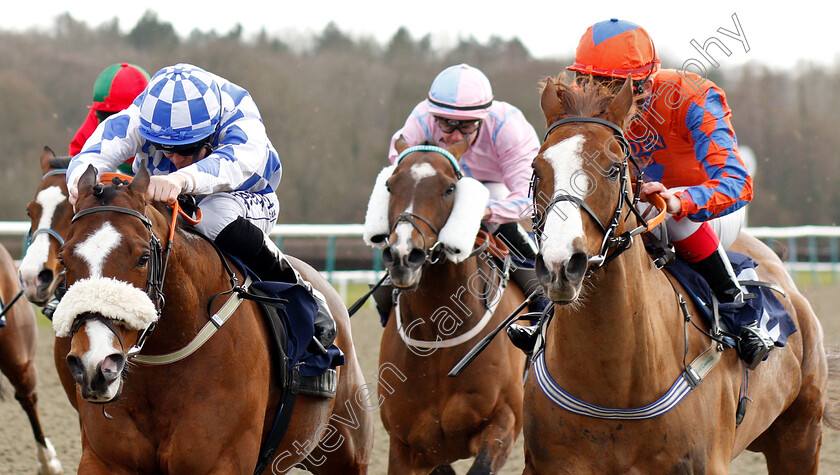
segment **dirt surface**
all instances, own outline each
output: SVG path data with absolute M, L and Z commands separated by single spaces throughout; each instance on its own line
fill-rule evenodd
M 81 451 L 77 416 L 65 397 L 58 380 L 52 361 L 52 329 L 42 325 L 40 333 L 37 364 L 39 368 L 39 406 L 45 431 L 55 447 L 67 474 L 75 474 Z M 9 382 L 2 378 L 2 384 L 7 394 L 4 400 L 0 402 L 0 474 L 33 474 L 37 472 L 36 448 L 27 419 L 10 392 Z M 379 342 L 382 332 L 375 311 L 363 308 L 353 319 L 354 339 L 366 377 L 372 378 L 377 367 Z M 840 309 L 837 304 L 840 287 L 822 286 L 803 290 L 823 322 L 826 345 L 840 349 Z M 840 473 L 840 432 L 826 430 L 821 455 L 821 473 L 830 474 Z M 377 429 L 373 459 L 370 469 L 370 474 L 385 474 L 387 466 L 388 439 L 376 413 Z M 731 474 L 767 474 L 762 455 L 744 452 L 731 465 Z M 520 437 L 507 464 L 499 473 L 506 474 L 520 474 L 523 467 L 522 441 Z M 471 461 L 460 461 L 454 465 L 457 473 L 466 473 Z

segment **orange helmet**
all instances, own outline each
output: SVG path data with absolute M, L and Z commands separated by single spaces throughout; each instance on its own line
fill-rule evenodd
M 634 23 L 613 18 L 590 26 L 582 36 L 576 51 L 575 63 L 566 69 L 584 74 L 620 78 L 626 78 L 629 73 L 634 80 L 642 80 L 659 69 L 660 62 L 653 43 L 648 33 L 641 27 Z

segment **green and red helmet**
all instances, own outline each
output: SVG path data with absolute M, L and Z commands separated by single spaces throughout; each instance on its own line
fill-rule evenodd
M 647 32 L 637 24 L 613 18 L 613 19 L 597 23 L 589 27 L 582 37 L 576 50 L 575 63 L 566 69 L 582 74 L 618 78 L 626 78 L 629 73 L 634 80 L 642 80 L 659 69 L 660 62 L 652 40 Z
M 141 67 L 128 63 L 116 63 L 105 69 L 99 76 L 94 85 L 93 104 L 89 107 L 95 111 L 118 112 L 126 109 L 145 88 L 149 81 L 149 75 Z

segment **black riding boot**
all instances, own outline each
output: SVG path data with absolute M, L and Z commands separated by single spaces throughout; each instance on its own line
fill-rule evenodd
M 43 315 L 49 320 L 52 321 L 54 313 L 60 301 L 67 292 L 66 284 L 66 280 L 62 278 L 61 282 L 57 285 L 54 293 L 54 297 L 46 304 L 42 310 Z
M 299 274 L 290 264 L 283 254 L 261 230 L 245 218 L 239 217 L 220 232 L 215 241 L 219 248 L 241 259 L 243 263 L 263 280 L 299 284 L 313 296 L 318 308 L 314 324 L 315 336 L 309 347 L 310 351 L 325 353 L 327 348 L 332 344 L 336 336 L 336 325 L 328 306 L 325 297 Z
M 737 278 L 723 247 L 719 244 L 718 249 L 706 258 L 698 262 L 688 265 L 702 275 L 709 284 L 718 300 L 722 303 L 741 303 L 745 300 L 746 294 L 738 282 Z M 757 321 L 741 327 L 737 349 L 739 355 L 746 363 L 750 369 L 754 369 L 767 355 L 774 346 L 773 340 L 767 332 L 759 326 Z
M 389 276 L 385 280 L 372 294 L 382 326 L 385 327 L 389 318 L 393 305 L 393 292 L 395 288 L 392 283 Z
M 527 354 L 532 352 L 536 343 L 538 332 L 538 324 L 540 316 L 546 307 L 552 304 L 541 291 L 532 300 L 529 305 L 529 313 L 525 317 L 530 318 L 531 326 L 512 324 L 505 331 L 513 344 Z M 499 226 L 494 234 L 504 242 L 515 256 L 515 260 L 520 262 L 527 261 L 534 262 L 536 258 L 534 247 L 526 233 L 521 229 L 517 223 L 506 223 Z M 526 296 L 541 288 L 534 268 L 515 264 L 511 269 L 510 274 L 511 279 L 522 289 Z

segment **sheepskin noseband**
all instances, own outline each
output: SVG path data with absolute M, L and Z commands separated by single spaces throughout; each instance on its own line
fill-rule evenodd
M 489 190 L 480 182 L 470 177 L 462 177 L 457 181 L 453 209 L 438 237 L 448 259 L 457 264 L 467 258 L 472 250 L 489 197 Z M 385 247 L 387 237 L 391 231 L 388 216 L 390 194 L 386 186 L 386 181 L 393 173 L 395 166 L 390 166 L 383 169 L 378 175 L 368 204 L 365 221 L 363 238 L 366 244 L 380 248 Z M 409 150 L 416 151 L 423 146 L 408 148 L 400 157 L 404 156 Z M 443 155 L 452 161 L 448 152 Z
M 364 242 L 370 246 L 382 248 L 386 246 L 386 240 L 390 232 L 388 217 L 388 210 L 390 197 L 390 193 L 387 188 L 386 182 L 393 173 L 396 166 L 392 165 L 382 169 L 378 175 L 368 203 L 365 219 L 363 237 Z
M 104 317 L 115 321 L 125 328 L 132 330 L 143 330 L 159 318 L 154 304 L 144 291 L 125 282 L 110 278 L 92 278 L 78 280 L 69 289 L 58 305 L 54 314 L 53 323 L 56 336 L 61 337 L 68 337 L 76 317 L 84 313 L 99 313 Z
M 453 262 L 458 263 L 466 259 L 472 251 L 489 198 L 489 190 L 479 181 L 468 177 L 464 177 L 457 181 L 453 206 L 449 217 L 440 232 L 438 240 L 443 246 L 448 259 Z

